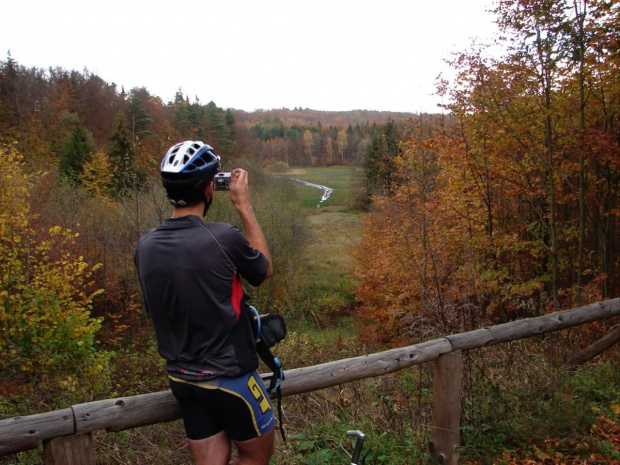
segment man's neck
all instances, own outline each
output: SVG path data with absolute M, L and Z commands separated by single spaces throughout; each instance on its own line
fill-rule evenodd
M 171 217 L 176 218 L 193 215 L 202 218 L 204 210 L 204 203 L 200 203 L 192 206 L 182 207 L 175 206 L 173 208 Z

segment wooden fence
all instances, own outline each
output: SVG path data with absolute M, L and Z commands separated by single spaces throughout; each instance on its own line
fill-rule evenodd
M 443 464 L 457 464 L 458 458 L 461 382 L 461 352 L 480 348 L 560 330 L 620 315 L 620 299 L 613 299 L 578 308 L 443 337 L 415 345 L 308 367 L 287 370 L 281 388 L 283 397 L 318 390 L 362 379 L 391 373 L 418 364 L 434 361 L 433 390 L 433 422 L 429 449 L 434 459 Z M 170 390 L 155 393 L 90 402 L 51 412 L 0 420 L 0 456 L 36 448 L 42 440 L 46 465 L 95 465 L 91 432 L 104 429 L 113 432 L 180 419 L 180 412 Z M 620 340 L 620 326 L 604 338 L 604 347 L 608 347 Z M 574 360 L 582 360 L 595 355 L 590 348 L 577 356 Z

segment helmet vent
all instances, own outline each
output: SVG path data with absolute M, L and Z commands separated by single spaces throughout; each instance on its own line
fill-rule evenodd
M 185 183 L 187 183 L 188 188 L 194 188 L 198 181 L 209 180 L 221 169 L 220 158 L 212 150 L 210 146 L 201 142 L 191 141 L 186 141 L 171 148 L 161 165 L 161 173 L 164 180 L 164 187 L 181 186 Z

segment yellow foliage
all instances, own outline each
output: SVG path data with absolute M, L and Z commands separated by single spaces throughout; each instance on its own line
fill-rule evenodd
M 108 155 L 102 149 L 95 152 L 90 160 L 84 164 L 84 170 L 81 176 L 81 182 L 91 193 L 103 196 L 109 194 L 113 179 L 113 170 L 112 170 Z
M 75 235 L 59 226 L 50 227 L 47 237 L 39 238 L 30 225 L 30 201 L 29 194 L 32 178 L 22 173 L 21 157 L 15 150 L 0 148 L 0 374 L 0 381 L 7 381 L 21 372 L 26 381 L 35 383 L 42 377 L 46 377 L 46 389 L 54 390 L 54 386 L 78 390 L 68 380 L 79 375 L 79 384 L 83 396 L 90 396 L 99 389 L 107 367 L 107 355 L 97 350 L 95 335 L 100 328 L 102 319 L 90 317 L 92 299 L 104 290 L 93 290 L 92 274 L 99 266 L 91 266 L 81 257 L 74 256 L 71 251 Z

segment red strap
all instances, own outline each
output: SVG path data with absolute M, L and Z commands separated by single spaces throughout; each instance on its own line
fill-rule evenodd
M 235 310 L 236 316 L 236 322 L 238 323 L 240 318 L 241 310 L 241 303 L 244 293 L 242 284 L 236 272 L 234 272 L 233 277 L 232 291 L 231 298 L 232 304 Z

